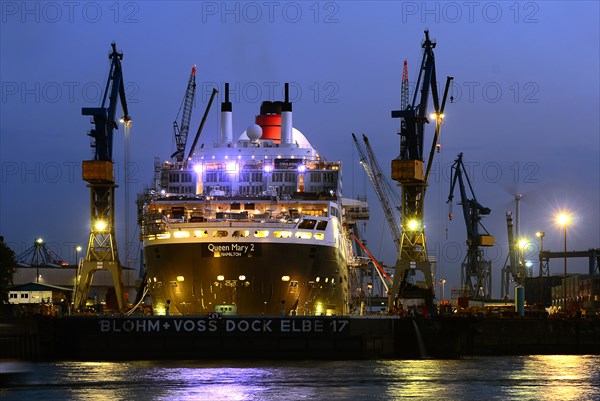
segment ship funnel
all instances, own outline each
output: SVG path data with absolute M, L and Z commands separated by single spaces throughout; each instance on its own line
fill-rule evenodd
M 229 99 L 229 83 L 225 83 L 225 99 L 221 106 L 221 143 L 225 145 L 233 143 L 232 120 L 232 105 Z
M 293 142 L 292 123 L 292 104 L 289 100 L 289 83 L 285 83 L 284 89 L 285 93 L 285 99 L 282 105 L 281 118 L 281 144 L 284 145 L 290 144 Z

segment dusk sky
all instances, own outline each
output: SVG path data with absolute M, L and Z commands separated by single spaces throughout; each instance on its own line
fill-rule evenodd
M 112 40 L 125 55 L 122 62 L 131 118 L 131 238 L 137 238 L 134 196 L 151 183 L 154 156 L 167 159 L 174 150 L 172 123 L 178 112 L 192 65 L 197 64 L 197 93 L 190 134 L 195 134 L 213 87 L 221 89 L 199 142 L 210 144 L 217 138 L 223 83 L 231 82 L 234 132 L 241 133 L 253 120 L 262 101 L 282 99 L 284 82 L 290 82 L 295 124 L 327 160 L 343 160 L 344 197 L 368 196 L 372 220 L 363 228 L 368 246 L 376 256 L 391 266 L 397 256 L 377 198 L 360 166 L 350 133 L 367 134 L 385 173 L 389 175 L 390 163 L 399 153 L 398 121 L 390 117 L 391 110 L 399 109 L 402 62 L 408 60 L 411 91 L 417 78 L 424 28 L 437 43 L 435 50 L 438 81 L 443 84 L 447 75 L 454 76 L 441 137 L 442 151 L 436 155 L 426 202 L 425 221 L 429 252 L 438 259 L 437 278 L 447 278 L 446 293 L 460 285 L 460 265 L 466 253 L 466 233 L 460 206 L 454 205 L 454 221 L 448 221 L 449 166 L 462 151 L 479 202 L 493 211 L 483 222 L 497 244 L 485 252 L 493 264 L 493 297 L 500 297 L 500 273 L 508 251 L 505 212 L 515 210 L 515 194 L 522 194 L 520 232 L 532 242 L 528 252 L 537 276 L 538 230 L 545 231 L 544 248 L 562 252 L 564 232 L 553 221 L 559 209 L 569 210 L 574 218 L 567 229 L 568 250 L 584 250 L 600 247 L 600 7 L 597 1 L 483 2 L 219 2 L 84 2 L 1 1 L 0 58 L 1 103 L 0 122 L 0 233 L 17 254 L 31 246 L 35 238 L 41 235 L 63 259 L 73 263 L 73 244 L 86 245 L 89 233 L 89 190 L 81 179 L 81 161 L 92 158 L 87 132 L 91 127 L 89 117 L 81 116 L 81 107 L 98 107 L 109 69 L 108 54 Z M 116 132 L 113 155 L 117 166 L 117 239 L 123 244 L 123 129 Z M 569 272 L 587 273 L 587 260 L 570 260 Z M 550 261 L 552 274 L 562 274 L 562 260 Z M 426 132 L 426 149 L 430 146 L 433 128 L 431 123 Z

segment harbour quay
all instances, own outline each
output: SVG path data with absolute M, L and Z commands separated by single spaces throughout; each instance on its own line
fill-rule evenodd
M 600 320 L 594 319 L 441 317 L 422 318 L 387 316 L 310 316 L 146 316 L 142 317 L 78 316 L 55 318 L 38 316 L 6 319 L 0 323 L 0 358 L 14 358 L 30 360 L 130 360 L 233 359 L 411 359 L 432 358 L 449 359 L 483 355 L 584 354 L 600 354 Z

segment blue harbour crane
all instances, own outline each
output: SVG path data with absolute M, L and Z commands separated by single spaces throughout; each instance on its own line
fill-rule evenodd
M 450 192 L 447 202 L 450 206 L 449 219 L 453 218 L 451 209 L 454 196 L 454 190 L 457 183 L 460 191 L 460 201 L 466 226 L 467 238 L 467 254 L 462 264 L 461 275 L 461 281 L 463 288 L 463 295 L 473 299 L 491 299 L 492 280 L 491 261 L 484 259 L 482 247 L 494 246 L 494 239 L 481 223 L 482 216 L 489 215 L 492 210 L 481 205 L 477 200 L 462 159 L 464 154 L 460 153 L 451 168 Z M 465 185 L 465 180 L 467 184 L 472 197 L 468 197 Z M 480 228 L 485 232 L 481 233 Z
M 436 45 L 429 37 L 429 32 L 425 30 L 425 39 L 422 44 L 423 56 L 416 85 L 420 90 L 415 92 L 411 103 L 404 107 L 405 99 L 401 103 L 402 110 L 391 111 L 391 118 L 401 118 L 400 133 L 400 154 L 391 163 L 392 179 L 398 182 L 402 190 L 402 217 L 401 236 L 392 289 L 388 294 L 390 311 L 393 309 L 407 286 L 407 275 L 418 270 L 423 273 L 427 290 L 432 294 L 434 289 L 431 265 L 427 252 L 424 225 L 424 203 L 428 180 L 439 138 L 447 95 L 452 78 L 447 76 L 442 102 L 439 101 L 435 64 L 434 49 Z M 424 172 L 424 140 L 425 124 L 430 123 L 426 115 L 430 93 L 433 101 L 434 111 L 431 117 L 435 122 L 435 131 Z M 408 85 L 403 72 L 403 87 Z M 403 94 L 403 100 L 407 97 Z
M 79 264 L 74 301 L 74 308 L 78 310 L 85 306 L 95 271 L 103 270 L 111 271 L 118 305 L 121 310 L 125 307 L 125 296 L 122 273 L 122 266 L 119 260 L 115 235 L 115 190 L 114 169 L 112 153 L 113 149 L 113 131 L 119 127 L 116 121 L 117 105 L 120 99 L 123 115 L 120 120 L 125 126 L 127 130 L 131 124 L 131 120 L 128 110 L 121 61 L 124 55 L 116 50 L 116 43 L 112 42 L 112 50 L 109 54 L 110 66 L 109 74 L 101 106 L 96 108 L 82 108 L 82 115 L 93 117 L 93 127 L 88 135 L 92 137 L 92 147 L 94 151 L 94 159 L 82 161 L 82 179 L 87 182 L 90 189 L 90 234 L 85 258 Z

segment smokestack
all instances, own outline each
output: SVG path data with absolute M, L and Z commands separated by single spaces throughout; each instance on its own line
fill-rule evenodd
M 285 93 L 285 99 L 282 105 L 281 120 L 281 144 L 284 145 L 291 144 L 293 140 L 292 127 L 292 104 L 289 100 L 289 83 L 285 83 L 284 89 Z
M 225 99 L 221 106 L 221 143 L 225 145 L 228 144 L 233 143 L 232 122 L 232 105 L 229 99 L 229 83 L 225 83 Z

